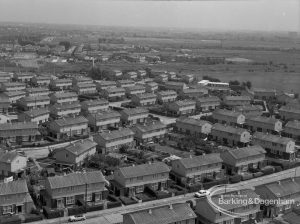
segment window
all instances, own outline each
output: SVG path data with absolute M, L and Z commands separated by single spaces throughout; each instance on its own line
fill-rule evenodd
M 74 196 L 69 196 L 71 197 L 66 197 L 66 203 L 67 205 L 74 204 L 75 203 L 75 199 Z
M 143 180 L 143 177 L 137 177 L 137 180 Z
M 12 205 L 7 205 L 9 206 L 3 206 L 3 214 L 13 213 L 12 212 Z
M 142 193 L 144 190 L 144 186 L 143 185 L 135 187 L 136 193 Z
M 84 201 L 92 201 L 92 194 L 86 194 L 88 195 L 84 195 Z
M 95 202 L 101 201 L 102 199 L 102 193 L 101 192 L 99 193 L 95 193 Z

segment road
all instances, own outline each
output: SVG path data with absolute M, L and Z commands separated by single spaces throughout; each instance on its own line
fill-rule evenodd
M 159 206 L 167 205 L 177 203 L 183 203 L 189 200 L 195 200 L 194 193 L 189 193 L 189 194 L 177 196 L 165 199 L 158 200 L 125 206 L 99 211 L 88 213 L 86 214 L 87 220 L 77 223 L 92 224 L 115 224 L 122 223 L 122 214 L 150 208 L 152 207 Z M 294 168 L 258 178 L 253 179 L 229 185 L 230 188 L 240 189 L 249 188 L 253 188 L 256 186 L 272 182 L 291 177 L 296 177 L 300 176 L 300 167 Z M 61 219 L 43 220 L 44 221 L 34 222 L 34 224 L 54 224 L 67 223 L 67 217 L 62 217 Z

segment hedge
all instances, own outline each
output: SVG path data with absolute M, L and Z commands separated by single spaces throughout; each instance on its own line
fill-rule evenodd
M 64 211 L 62 210 L 56 209 L 52 209 L 48 207 L 44 206 L 43 208 L 43 212 L 46 218 L 49 219 L 61 217 L 65 216 L 64 215 Z
M 43 220 L 43 219 L 42 215 L 30 214 L 26 214 L 25 216 L 25 220 L 24 222 L 26 223 L 33 222 L 41 220 Z
M 120 199 L 124 205 L 129 205 L 138 203 L 138 202 L 132 199 L 127 197 L 121 196 Z
M 70 216 L 80 214 L 85 213 L 86 209 L 85 211 L 85 206 L 80 206 L 76 207 L 68 208 L 68 215 Z
M 17 216 L 12 216 L 10 217 L 0 217 L 0 224 L 21 224 L 21 218 L 20 218 Z
M 118 202 L 109 202 L 107 203 L 107 207 L 108 209 L 122 206 L 122 205 L 121 201 L 116 201 Z
M 104 207 L 103 204 L 98 204 L 100 205 L 88 205 L 87 208 L 88 213 L 89 212 L 103 210 Z
M 230 182 L 233 183 L 237 183 L 241 181 L 242 179 L 241 175 L 234 175 L 236 176 L 231 176 L 229 179 Z

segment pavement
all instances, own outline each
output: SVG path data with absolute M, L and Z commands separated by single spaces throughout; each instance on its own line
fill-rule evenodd
M 148 209 L 153 207 L 167 205 L 177 203 L 184 203 L 190 200 L 195 200 L 194 193 L 189 193 L 185 195 L 176 196 L 169 198 L 152 201 L 136 204 L 98 211 L 92 212 L 86 214 L 87 220 L 76 223 L 93 224 L 118 224 L 123 222 L 122 215 L 126 213 L 141 210 Z M 296 177 L 300 176 L 300 167 L 297 167 L 279 172 L 274 174 L 268 175 L 261 177 L 229 185 L 230 188 L 241 189 L 250 188 L 254 188 L 256 186 L 280 180 L 291 177 Z M 67 223 L 68 217 L 61 217 L 61 218 L 47 220 L 43 220 L 36 222 L 31 223 L 33 224 L 56 224 Z

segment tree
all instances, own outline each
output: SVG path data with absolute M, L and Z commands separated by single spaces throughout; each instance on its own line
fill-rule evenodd
M 231 81 L 233 80 L 229 81 L 229 85 L 233 86 L 237 86 L 241 84 L 240 83 L 238 80 Z
M 66 51 L 67 50 L 70 48 L 71 44 L 69 41 L 63 41 L 59 42 L 59 44 L 60 46 L 64 46 Z
M 129 148 L 129 146 L 127 145 L 122 145 L 119 150 L 120 153 L 127 153 L 127 152 Z
M 252 84 L 249 80 L 248 82 L 247 80 L 246 85 L 250 90 L 252 86 Z

